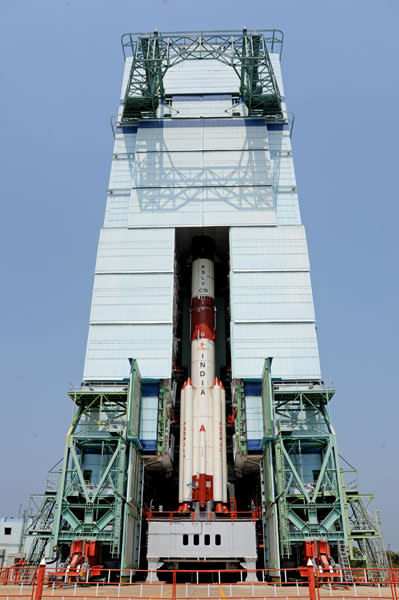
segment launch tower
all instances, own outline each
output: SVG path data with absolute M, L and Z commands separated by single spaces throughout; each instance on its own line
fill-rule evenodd
M 70 391 L 75 410 L 60 468 L 56 491 L 46 491 L 41 519 L 52 512 L 51 526 L 37 534 L 37 554 L 50 538 L 49 549 L 64 560 L 80 552 L 87 562 L 124 568 L 211 564 L 221 566 L 296 566 L 303 561 L 305 542 L 328 542 L 332 558 L 344 565 L 357 539 L 375 565 L 382 560 L 380 531 L 354 490 L 346 488 L 328 408 L 335 391 L 323 383 L 320 370 L 307 245 L 300 214 L 290 138 L 292 124 L 287 112 L 280 68 L 283 35 L 279 30 L 130 34 L 121 36 L 125 64 L 119 112 L 114 124 L 115 141 L 104 222 L 99 241 L 83 383 Z M 360 514 L 369 516 L 368 526 L 359 533 Z

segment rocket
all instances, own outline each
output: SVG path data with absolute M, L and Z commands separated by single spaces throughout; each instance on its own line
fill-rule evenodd
M 193 255 L 191 285 L 191 376 L 184 383 L 181 390 L 180 427 L 179 496 L 179 511 L 188 512 L 191 503 L 198 502 L 199 508 L 214 506 L 216 512 L 225 512 L 227 499 L 227 480 L 225 418 L 225 391 L 223 385 L 215 375 L 215 282 L 212 239 L 202 236 L 193 239 Z

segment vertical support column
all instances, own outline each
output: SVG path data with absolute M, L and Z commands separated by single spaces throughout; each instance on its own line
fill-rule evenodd
M 41 600 L 45 575 L 45 560 L 43 559 L 40 564 L 38 571 L 36 587 L 35 591 L 34 600 Z
M 310 600 L 316 600 L 316 593 L 315 580 L 314 569 L 312 561 L 309 558 L 307 566 L 307 576 L 308 580 L 309 596 Z
M 265 565 L 267 568 L 280 569 L 279 535 L 278 518 L 278 510 L 275 498 L 274 465 L 273 455 L 274 433 L 274 419 L 273 396 L 271 377 L 271 368 L 272 358 L 266 358 L 264 368 L 262 379 L 262 395 L 264 426 L 264 435 L 263 442 L 264 452 L 262 464 L 263 486 L 263 514 Z M 274 577 L 280 578 L 280 572 L 275 570 Z

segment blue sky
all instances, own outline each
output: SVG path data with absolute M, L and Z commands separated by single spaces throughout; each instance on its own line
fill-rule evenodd
M 20 504 L 26 505 L 29 493 L 42 491 L 48 468 L 61 458 L 72 406 L 66 394 L 70 384 L 81 382 L 97 243 L 103 218 L 113 140 L 108 117 L 117 110 L 123 63 L 119 39 L 125 31 L 212 29 L 275 28 L 284 29 L 283 72 L 288 107 L 296 114 L 293 141 L 302 216 L 307 229 L 323 376 L 334 382 L 337 392 L 331 408 L 341 454 L 359 469 L 362 490 L 376 494 L 377 505 L 382 511 L 386 542 L 399 551 L 399 524 L 395 510 L 399 489 L 397 440 L 398 418 L 396 378 L 398 370 L 398 188 L 393 175 L 398 172 L 398 25 L 399 6 L 396 0 L 292 0 L 239 2 L 235 0 L 203 1 L 154 0 L 150 3 L 121 0 L 2 0 L 0 7 L 0 132 L 2 216 L 0 243 L 2 286 L 1 302 L 2 330 L 0 353 L 2 399 L 0 480 L 2 484 L 0 515 L 16 515 Z

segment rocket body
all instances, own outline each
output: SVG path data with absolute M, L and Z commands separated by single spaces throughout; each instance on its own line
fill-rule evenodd
M 225 415 L 225 392 L 220 382 L 215 376 L 215 288 L 214 265 L 210 251 L 204 242 L 193 252 L 191 298 L 191 377 L 184 383 L 181 392 L 180 433 L 179 498 L 180 507 L 192 501 L 198 501 L 201 508 L 209 501 L 219 503 L 227 503 L 226 464 Z

